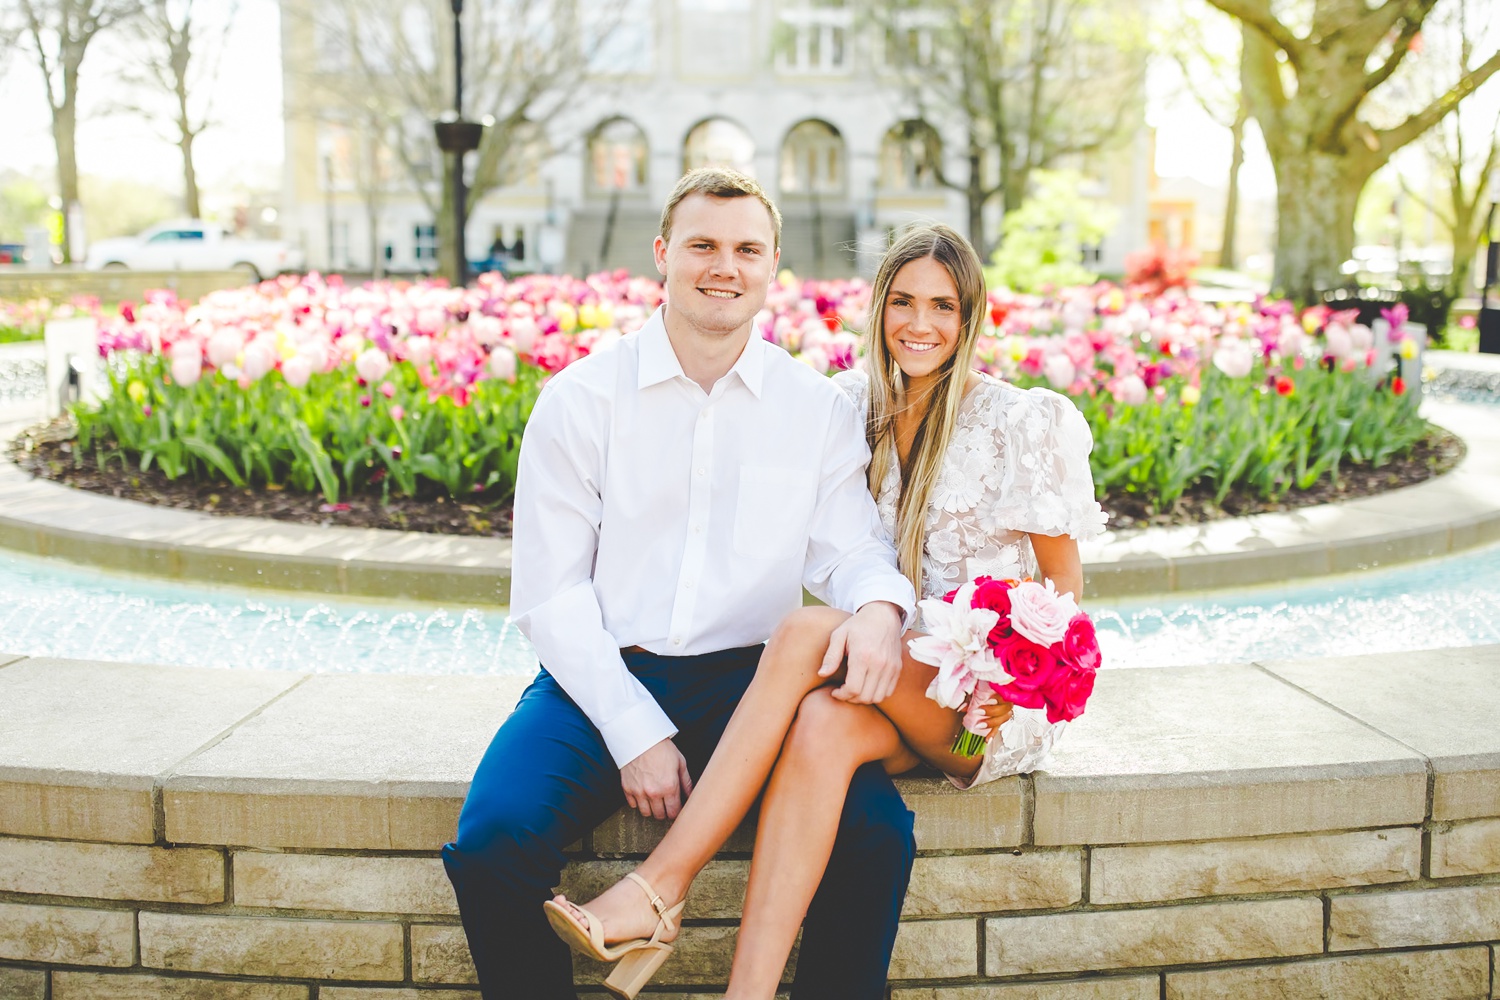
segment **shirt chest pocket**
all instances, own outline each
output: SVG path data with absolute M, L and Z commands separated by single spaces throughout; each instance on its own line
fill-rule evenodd
M 741 467 L 734 525 L 734 548 L 738 554 L 753 558 L 782 559 L 801 556 L 806 551 L 808 527 L 816 499 L 817 480 L 814 473 L 802 470 L 760 466 Z

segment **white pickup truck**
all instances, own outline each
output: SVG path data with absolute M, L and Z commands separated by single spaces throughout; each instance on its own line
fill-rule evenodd
M 124 268 L 155 271 L 182 270 L 235 270 L 244 272 L 247 278 L 256 281 L 284 272 L 302 270 L 306 262 L 301 251 L 282 241 L 241 239 L 230 234 L 219 226 L 195 220 L 159 224 L 136 236 L 101 240 L 90 246 L 84 265 L 90 269 Z

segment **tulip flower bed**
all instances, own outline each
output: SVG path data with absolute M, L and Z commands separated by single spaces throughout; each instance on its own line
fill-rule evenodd
M 329 506 L 352 494 L 448 496 L 500 505 L 510 497 L 521 435 L 540 386 L 550 374 L 640 326 L 662 298 L 660 284 L 620 273 L 583 279 L 533 276 L 511 282 L 486 274 L 474 288 L 455 290 L 434 283 L 346 286 L 333 279 L 284 277 L 253 288 L 212 293 L 194 306 L 159 292 L 137 307 L 127 303 L 101 333 L 101 351 L 109 358 L 113 393 L 100 404 L 75 408 L 80 451 L 105 467 L 122 462 L 167 475 L 320 493 Z M 1094 430 L 1093 473 L 1101 495 L 1133 495 L 1158 511 L 1170 508 L 1190 489 L 1210 489 L 1219 502 L 1235 490 L 1270 499 L 1338 475 L 1351 464 L 1380 466 L 1420 441 L 1428 431 L 1402 381 L 1384 372 L 1393 354 L 1415 351 L 1398 312 L 1380 337 L 1349 314 L 1273 301 L 1222 308 L 1198 302 L 1182 291 L 1101 286 L 1070 288 L 1047 298 L 992 293 L 979 354 L 980 366 L 1019 385 L 1048 385 L 1073 397 Z M 787 275 L 774 286 L 756 323 L 759 333 L 821 372 L 855 364 L 870 290 L 863 281 L 801 282 Z
M 43 339 L 46 320 L 69 318 L 82 315 L 102 316 L 99 299 L 89 296 L 75 296 L 68 303 L 56 304 L 47 299 L 37 299 L 24 302 L 0 300 L 0 344 Z

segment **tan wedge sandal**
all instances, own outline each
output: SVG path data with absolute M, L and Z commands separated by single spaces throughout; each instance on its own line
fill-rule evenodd
M 544 902 L 544 909 L 551 926 L 561 939 L 576 951 L 616 966 L 603 984 L 613 995 L 631 1000 L 643 989 L 674 949 L 672 944 L 660 940 L 662 935 L 676 931 L 676 922 L 685 904 L 681 902 L 669 908 L 645 879 L 633 872 L 626 875 L 644 890 L 659 921 L 651 937 L 628 940 L 608 947 L 603 940 L 603 923 L 585 908 L 572 904 L 589 919 L 586 926 L 562 906 L 551 900 Z

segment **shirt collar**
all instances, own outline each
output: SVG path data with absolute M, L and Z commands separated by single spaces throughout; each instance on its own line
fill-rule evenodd
M 639 332 L 638 390 L 678 377 L 687 378 L 672 347 L 665 326 L 663 305 L 650 317 Z M 749 391 L 758 399 L 762 391 L 766 344 L 763 337 L 753 328 L 743 351 L 730 370 L 730 374 L 736 374 Z

